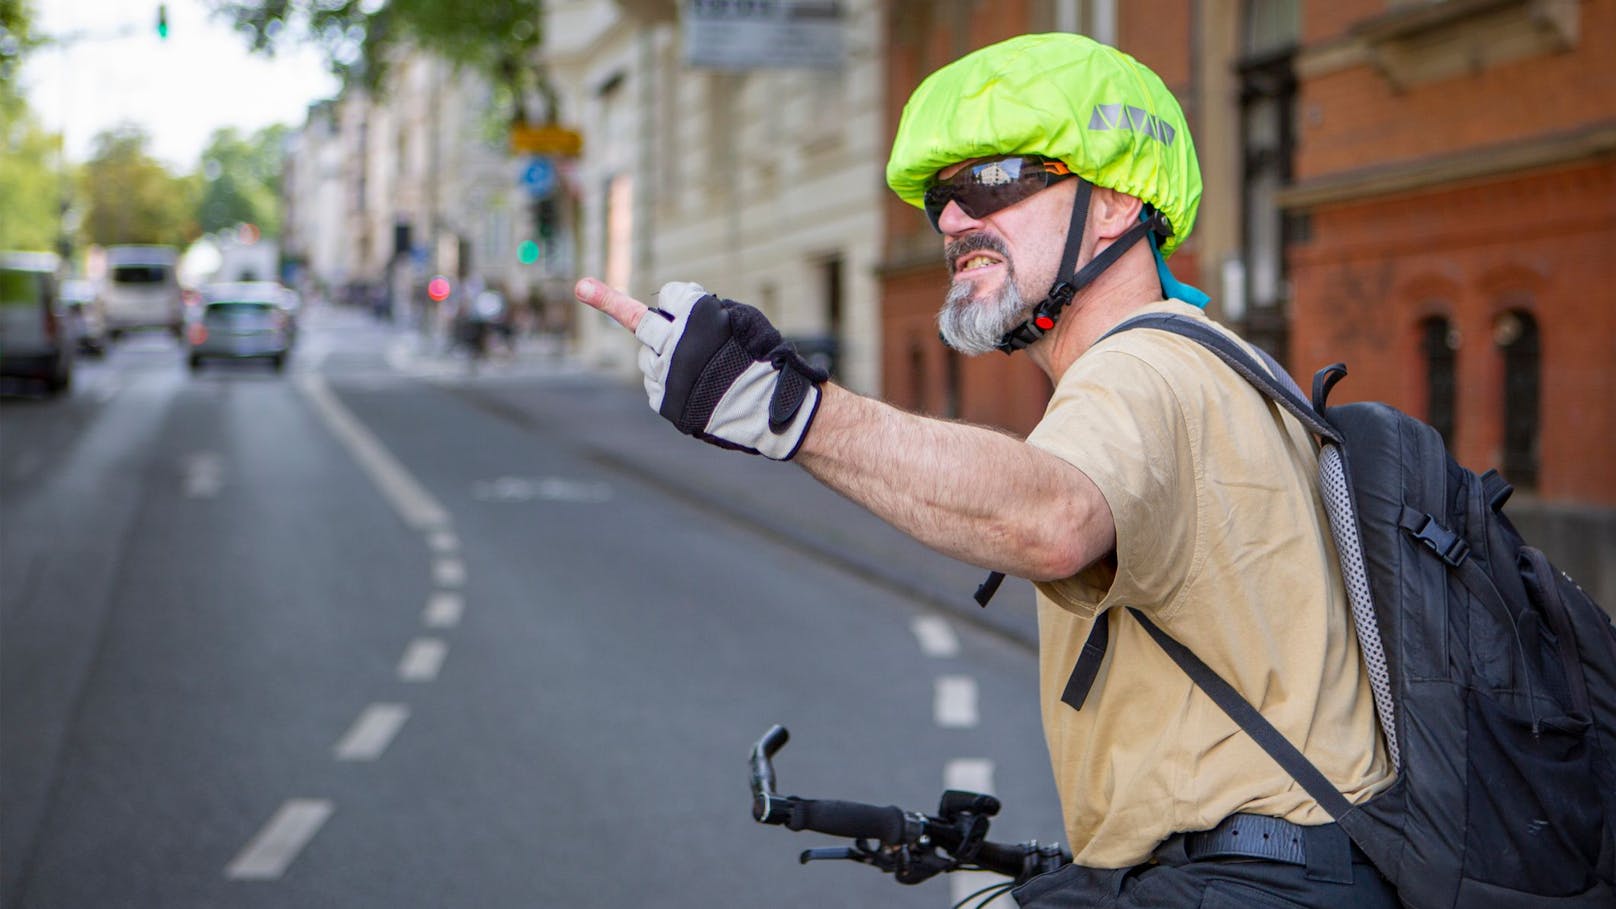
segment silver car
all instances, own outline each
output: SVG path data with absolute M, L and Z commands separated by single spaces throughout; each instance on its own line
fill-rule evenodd
M 58 258 L 50 253 L 0 252 L 0 376 L 39 381 L 52 396 L 70 387 L 73 366 L 71 333 L 59 318 L 56 305 Z
M 283 369 L 292 345 L 292 320 L 282 304 L 282 288 L 274 283 L 252 282 L 250 283 L 211 285 L 203 289 L 200 303 L 186 332 L 189 368 L 196 372 L 207 359 L 266 359 L 278 371 Z

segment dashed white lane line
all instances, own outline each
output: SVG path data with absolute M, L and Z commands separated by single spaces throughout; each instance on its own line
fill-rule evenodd
M 447 646 L 444 641 L 434 638 L 418 638 L 410 643 L 398 665 L 398 677 L 404 681 L 431 681 L 437 677 L 447 653 Z
M 918 616 L 912 622 L 912 629 L 924 654 L 931 657 L 948 658 L 956 656 L 959 652 L 959 642 L 950 625 L 946 620 L 936 616 Z
M 978 722 L 978 694 L 975 679 L 969 676 L 941 676 L 935 680 L 934 718 L 938 726 L 948 728 L 974 728 Z
M 995 794 L 994 779 L 994 764 L 991 760 L 978 758 L 962 758 L 948 761 L 944 769 L 944 789 L 958 790 L 989 795 Z M 950 875 L 951 905 L 957 905 L 985 887 L 1009 880 L 1001 876 L 982 873 L 957 873 Z M 1006 896 L 989 904 L 996 906 L 1011 906 L 1014 902 Z
M 184 463 L 184 491 L 186 496 L 192 498 L 211 498 L 217 495 L 223 484 L 223 459 L 216 452 L 204 451 L 189 456 Z
M 448 591 L 438 591 L 433 593 L 425 609 L 424 622 L 428 627 L 439 628 L 449 628 L 458 625 L 463 613 L 464 601 L 460 594 Z
M 271 819 L 226 868 L 226 877 L 239 880 L 271 880 L 279 878 L 308 842 L 331 816 L 334 807 L 330 801 L 313 799 L 292 799 L 283 804 Z
M 455 552 L 459 545 L 457 537 L 451 530 L 434 530 L 429 535 L 429 544 L 433 551 L 442 554 L 450 554 Z
M 449 523 L 447 511 L 340 402 L 318 375 L 306 374 L 299 377 L 298 385 L 332 432 L 342 443 L 410 527 L 430 532 Z
M 406 705 L 393 703 L 376 703 L 367 707 L 335 747 L 334 751 L 336 759 L 342 761 L 373 761 L 379 758 L 389 746 L 409 716 L 409 709 Z
M 961 758 L 948 761 L 944 770 L 944 788 L 990 795 L 994 795 L 994 764 L 991 760 L 978 758 Z
M 433 570 L 435 583 L 441 587 L 459 587 L 464 584 L 466 576 L 465 564 L 458 558 L 442 558 L 435 561 Z

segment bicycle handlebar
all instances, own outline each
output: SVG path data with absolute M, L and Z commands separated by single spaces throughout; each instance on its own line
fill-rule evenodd
M 785 826 L 794 831 L 808 830 L 856 840 L 852 847 L 803 851 L 801 861 L 836 858 L 858 861 L 891 873 L 901 883 L 917 883 L 940 873 L 961 870 L 987 870 L 1010 877 L 1018 883 L 1071 862 L 1071 855 L 1056 844 L 1042 845 L 1035 841 L 1011 844 L 986 841 L 989 819 L 997 813 L 1001 804 L 993 796 L 950 790 L 942 795 L 938 817 L 903 810 L 897 807 L 836 800 L 817 800 L 777 794 L 772 758 L 790 738 L 784 726 L 774 725 L 754 745 L 750 761 L 754 819 L 765 824 Z

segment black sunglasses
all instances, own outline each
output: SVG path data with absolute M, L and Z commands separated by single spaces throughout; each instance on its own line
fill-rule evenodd
M 1063 162 L 1030 155 L 1013 155 L 972 162 L 947 179 L 934 180 L 924 193 L 924 208 L 933 228 L 941 232 L 939 223 L 942 212 L 950 202 L 956 202 L 966 214 L 973 218 L 982 218 L 1020 201 L 1061 180 L 1075 176 Z

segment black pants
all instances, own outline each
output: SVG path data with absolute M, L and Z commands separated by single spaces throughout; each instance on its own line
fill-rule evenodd
M 1190 860 L 1179 843 L 1171 840 L 1156 852 L 1153 862 L 1127 869 L 1094 869 L 1074 864 L 1036 878 L 1013 892 L 1022 909 L 1257 909 L 1396 909 L 1400 905 L 1395 892 L 1374 867 L 1354 849 L 1347 873 L 1330 875 L 1337 880 L 1322 880 L 1303 865 L 1270 860 L 1237 858 Z

